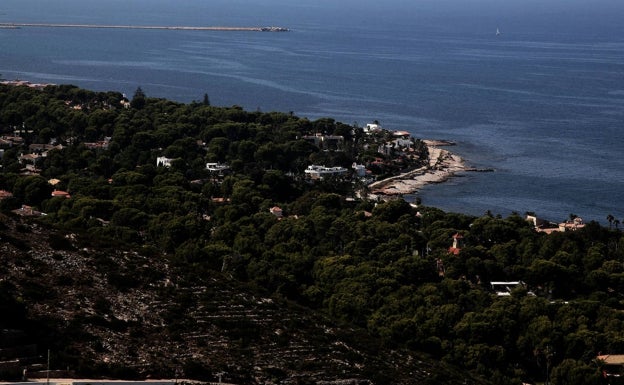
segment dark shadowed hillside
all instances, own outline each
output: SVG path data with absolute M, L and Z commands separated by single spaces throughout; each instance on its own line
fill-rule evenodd
M 6 360 L 18 358 L 31 365 L 31 373 L 43 364 L 46 348 L 51 349 L 51 369 L 69 368 L 71 373 L 90 376 L 115 376 L 131 378 L 183 376 L 203 380 L 215 380 L 220 372 L 224 381 L 239 383 L 314 383 L 353 380 L 358 383 L 449 384 L 484 383 L 418 354 L 390 349 L 360 330 L 340 327 L 328 319 L 287 301 L 262 294 L 260 290 L 248 287 L 215 273 L 183 276 L 160 255 L 149 255 L 101 243 L 95 238 L 86 239 L 76 234 L 62 234 L 21 218 L 2 216 L 0 236 L 3 308 L 3 327 L 20 335 L 13 343 L 14 357 L 2 357 Z M 30 346 L 29 357 L 21 357 L 19 346 Z

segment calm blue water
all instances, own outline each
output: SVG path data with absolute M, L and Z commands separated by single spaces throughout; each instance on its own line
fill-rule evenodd
M 139 85 L 149 96 L 164 97 L 184 102 L 201 99 L 207 92 L 213 105 L 241 105 L 247 109 L 290 111 L 312 119 L 328 116 L 347 123 L 365 124 L 377 118 L 385 128 L 407 130 L 418 137 L 455 140 L 455 150 L 475 166 L 496 168 L 494 173 L 468 173 L 445 184 L 426 187 L 420 194 L 425 204 L 472 214 L 533 211 L 546 218 L 559 221 L 571 214 L 604 222 L 608 213 L 624 221 L 624 156 L 624 26 L 624 2 L 612 0 L 575 1 L 489 0 L 353 1 L 303 0 L 294 4 L 285 0 L 111 0 L 104 2 L 69 0 L 4 0 L 0 4 L 0 22 L 28 22 L 169 25 L 285 26 L 293 30 L 289 33 L 61 29 L 26 28 L 0 31 L 0 73 L 3 77 L 72 84 L 96 90 L 117 90 L 131 95 Z

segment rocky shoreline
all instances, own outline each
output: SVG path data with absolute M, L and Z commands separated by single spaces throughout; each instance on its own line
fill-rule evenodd
M 429 163 L 423 167 L 372 183 L 369 188 L 372 195 L 381 199 L 387 197 L 398 196 L 415 193 L 428 184 L 441 183 L 455 176 L 460 172 L 473 171 L 494 171 L 491 169 L 478 169 L 468 166 L 464 159 L 448 150 L 440 147 L 453 146 L 454 142 L 443 140 L 422 140 L 427 145 L 429 153 Z

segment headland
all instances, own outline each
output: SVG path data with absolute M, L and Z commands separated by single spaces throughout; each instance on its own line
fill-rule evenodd
M 416 193 L 425 186 L 431 184 L 442 183 L 455 176 L 459 173 L 473 171 L 493 171 L 493 169 L 479 169 L 468 166 L 465 160 L 458 155 L 442 147 L 451 146 L 456 143 L 444 140 L 422 140 L 427 146 L 429 154 L 429 164 L 419 168 L 372 183 L 369 187 L 371 193 L 380 198 L 391 196 L 398 196 Z

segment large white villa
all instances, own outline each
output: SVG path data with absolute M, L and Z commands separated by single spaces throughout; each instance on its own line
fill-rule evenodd
M 341 167 L 328 167 L 320 165 L 311 165 L 304 171 L 311 179 L 322 179 L 325 177 L 334 176 L 338 176 L 346 174 L 349 171 L 345 168 Z

